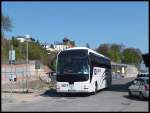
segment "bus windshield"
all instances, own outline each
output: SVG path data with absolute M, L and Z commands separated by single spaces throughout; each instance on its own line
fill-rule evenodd
M 89 73 L 88 64 L 88 60 L 87 51 L 77 50 L 79 51 L 73 50 L 75 51 L 69 51 L 63 52 L 58 55 L 57 70 L 57 75 L 88 75 Z

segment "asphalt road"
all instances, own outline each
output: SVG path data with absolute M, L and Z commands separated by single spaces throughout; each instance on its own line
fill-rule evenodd
M 30 101 L 25 100 L 27 99 L 22 99 L 22 101 L 16 101 L 14 100 L 10 101 L 9 99 L 3 98 L 2 101 L 2 111 L 118 111 L 149 111 L 148 107 L 149 101 L 145 101 L 137 99 L 132 97 L 132 98 L 128 96 L 127 87 L 129 86 L 130 82 L 133 78 L 127 78 L 129 79 L 125 79 L 115 80 L 114 79 L 113 84 L 109 89 L 105 89 L 99 92 L 95 95 L 76 94 L 70 95 L 60 95 L 51 90 L 52 91 L 46 90 L 48 91 L 41 92 L 30 98 Z

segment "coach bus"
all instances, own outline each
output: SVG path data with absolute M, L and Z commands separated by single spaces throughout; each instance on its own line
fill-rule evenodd
M 58 53 L 56 61 L 56 92 L 61 93 L 80 93 L 82 92 L 94 94 L 101 89 L 109 87 L 111 84 L 112 79 L 111 72 L 111 68 L 110 59 L 107 57 L 101 54 L 100 54 L 93 50 L 85 47 L 73 47 L 75 48 L 70 48 L 62 51 Z

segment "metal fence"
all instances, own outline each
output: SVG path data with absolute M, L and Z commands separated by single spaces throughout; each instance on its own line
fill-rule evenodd
M 31 74 L 26 74 L 26 72 L 21 72 L 21 71 L 16 73 L 6 72 L 2 72 L 2 77 L 1 75 L 2 79 L 2 91 L 8 91 L 15 90 L 15 91 L 17 90 L 22 91 L 30 89 L 33 89 L 42 88 L 44 84 L 43 83 L 40 79 L 41 76 L 45 76 L 45 72 L 43 71 L 38 72 L 36 71 L 28 72 Z
M 1 78 L 2 88 L 1 86 L 2 91 L 15 91 L 19 90 L 20 91 L 24 91 L 28 89 L 36 89 L 41 88 L 45 86 L 48 86 L 42 82 L 40 78 L 42 76 L 49 76 L 47 75 L 46 74 L 47 70 L 44 69 L 44 65 L 43 67 L 42 64 L 40 69 L 35 69 L 35 64 L 29 64 L 27 69 L 26 67 L 26 64 L 14 65 L 11 66 L 7 64 L 3 64 L 3 65 L 1 64 L 2 68 L 1 66 Z

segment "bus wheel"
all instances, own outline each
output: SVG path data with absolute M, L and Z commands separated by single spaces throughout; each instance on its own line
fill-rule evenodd
M 96 94 L 98 90 L 97 83 L 96 81 L 95 86 L 95 94 Z
M 95 95 L 97 92 L 98 91 L 97 82 L 95 84 L 95 88 L 94 92 L 91 92 L 91 95 Z

